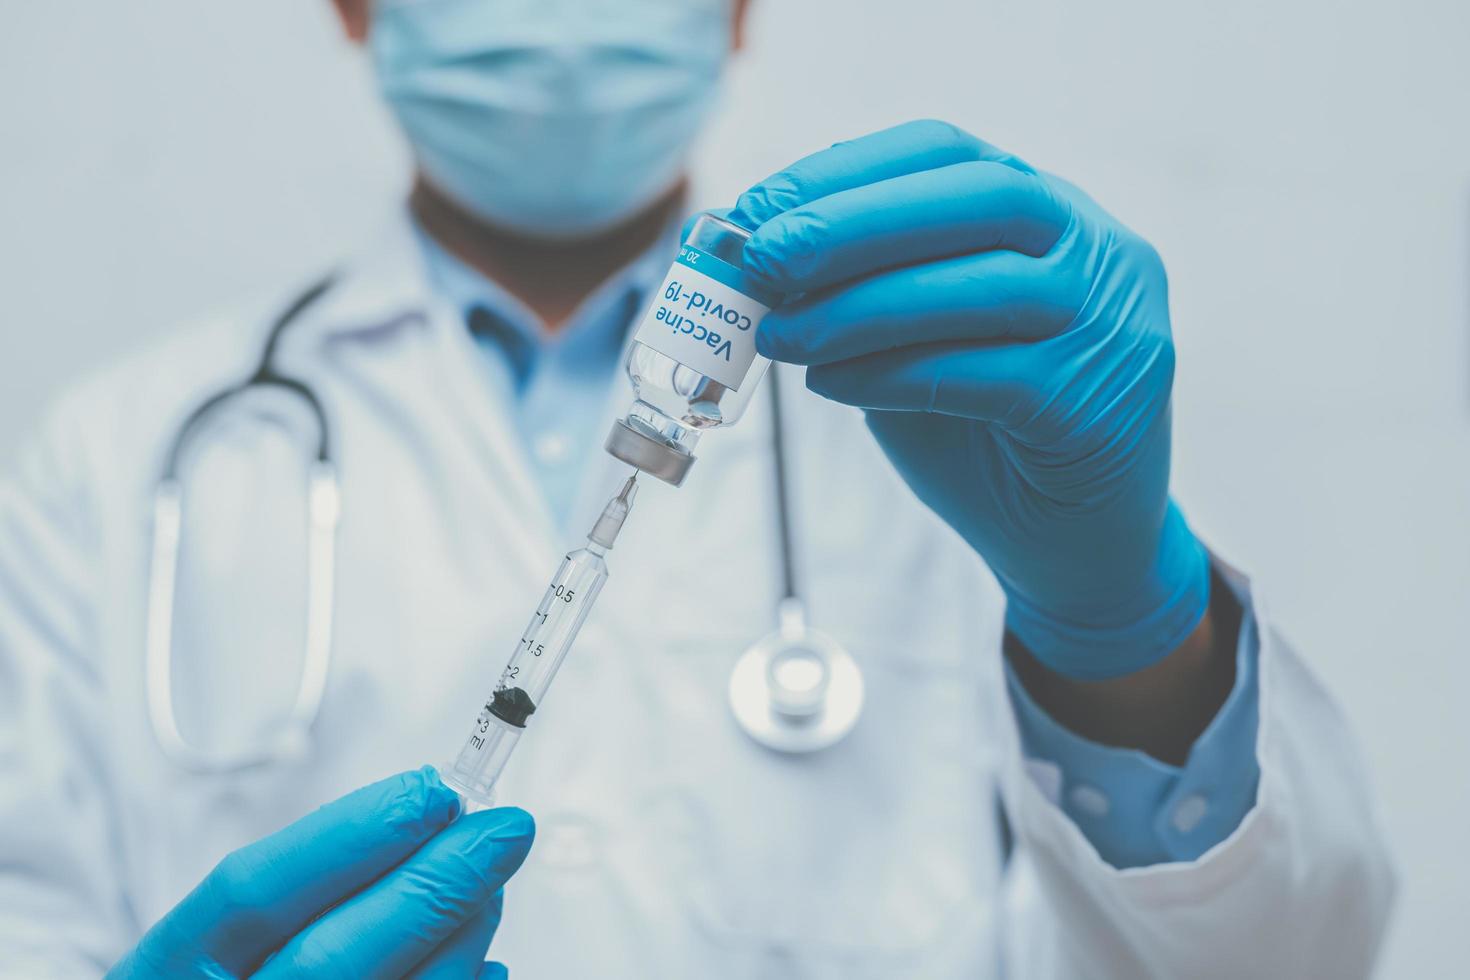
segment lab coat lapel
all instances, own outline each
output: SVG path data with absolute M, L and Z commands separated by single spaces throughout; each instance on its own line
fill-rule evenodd
M 441 451 L 460 452 L 479 464 L 474 469 L 486 479 L 486 507 L 509 517 L 496 522 L 511 553 L 502 558 L 539 568 L 555 548 L 552 512 L 537 488 L 522 441 L 516 432 L 510 406 L 493 391 L 480 370 L 482 354 L 470 339 L 461 314 L 435 295 L 429 285 L 421 252 L 408 214 L 398 214 L 378 242 L 351 266 L 351 270 L 324 299 L 321 309 L 302 333 L 316 332 L 322 341 L 340 341 L 352 335 L 409 327 L 423 331 L 427 359 L 409 362 L 397 357 L 382 358 L 371 366 L 384 392 L 428 416 L 425 422 L 436 439 L 448 443 Z
M 553 514 L 546 498 L 538 489 L 522 437 L 516 431 L 512 406 L 486 382 L 479 361 L 486 355 L 476 347 L 459 313 L 431 296 L 433 342 L 440 367 L 438 381 L 442 381 L 445 400 L 457 408 L 454 421 L 471 452 L 481 461 L 496 489 L 503 512 L 507 515 L 505 534 L 516 545 L 518 557 L 538 569 L 557 547 Z

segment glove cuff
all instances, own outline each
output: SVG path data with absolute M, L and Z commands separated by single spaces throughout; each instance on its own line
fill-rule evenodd
M 1007 626 L 1037 660 L 1055 672 L 1080 680 L 1100 680 L 1130 674 L 1156 663 L 1181 646 L 1202 620 L 1210 601 L 1210 565 L 1208 553 L 1189 528 L 1178 506 L 1170 499 L 1155 560 L 1142 584 L 1127 600 L 1114 604 L 1094 621 L 1063 618 L 1046 613 L 1007 589 Z

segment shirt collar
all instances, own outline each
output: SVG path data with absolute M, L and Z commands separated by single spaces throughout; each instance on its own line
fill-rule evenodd
M 418 230 L 406 205 L 397 207 L 380 231 L 340 269 L 331 288 L 301 316 L 301 324 L 292 327 L 293 338 L 324 340 L 374 334 L 407 325 L 431 326 L 440 323 L 464 330 L 465 300 L 479 299 L 508 320 L 533 331 L 538 343 L 548 342 L 541 334 L 537 318 L 521 303 L 494 282 L 459 262 Z M 673 222 L 648 249 L 606 280 L 579 306 L 571 321 L 558 335 L 558 343 L 578 333 L 586 322 L 592 333 L 599 324 L 616 336 L 627 329 L 629 318 L 606 315 L 633 290 L 643 297 L 659 283 L 677 246 L 681 224 Z M 460 266 L 464 276 L 450 270 L 454 283 L 441 285 L 437 280 L 436 259 L 426 251 L 426 243 Z
M 581 302 L 561 328 L 549 334 L 535 313 L 503 287 L 462 261 L 415 224 L 414 234 L 430 289 L 465 319 L 474 308 L 487 311 L 537 353 L 553 347 L 566 351 L 615 350 L 621 347 L 622 337 L 643 297 L 656 286 L 677 243 L 679 224 L 671 224 L 650 247 L 612 274 Z
M 332 286 L 316 304 L 303 315 L 303 322 L 291 333 L 323 340 L 365 333 L 376 333 L 406 324 L 423 324 L 434 319 L 436 302 L 414 236 L 407 207 L 398 207 L 366 246 L 350 257 L 337 274 Z

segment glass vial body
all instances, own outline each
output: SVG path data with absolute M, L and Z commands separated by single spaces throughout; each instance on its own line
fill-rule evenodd
M 751 232 L 722 218 L 703 213 L 695 222 L 676 260 L 635 333 L 625 365 L 636 396 L 624 419 L 617 423 L 606 447 L 614 456 L 677 486 L 692 461 L 692 451 L 703 431 L 733 423 L 742 416 L 770 362 L 755 352 L 755 328 L 778 299 L 755 283 L 744 268 L 743 253 Z

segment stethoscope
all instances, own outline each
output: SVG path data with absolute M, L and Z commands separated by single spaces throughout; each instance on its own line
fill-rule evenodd
M 771 411 L 771 435 L 778 538 L 780 547 L 782 592 L 777 607 L 777 629 L 748 647 L 737 661 L 729 680 L 728 697 L 733 716 L 748 736 L 768 748 L 785 753 L 802 754 L 826 749 L 843 739 L 858 722 L 864 699 L 864 680 L 855 659 L 835 639 L 809 626 L 807 605 L 797 586 L 792 537 L 790 491 L 779 373 L 772 364 L 766 383 Z
M 274 320 L 255 370 L 247 378 L 208 397 L 185 418 L 170 445 L 154 495 L 145 650 L 146 705 L 154 735 L 165 757 L 187 770 L 206 773 L 229 773 L 303 758 L 320 711 L 332 657 L 336 535 L 339 511 L 339 486 L 328 419 L 318 396 L 305 382 L 277 371 L 275 358 L 282 336 L 333 284 L 330 277 L 307 290 Z M 179 470 L 185 449 L 208 416 L 241 394 L 264 388 L 276 389 L 300 401 L 309 411 L 317 429 L 317 449 L 308 477 L 307 601 L 305 656 L 293 704 L 273 736 L 238 750 L 212 750 L 198 746 L 182 733 L 174 706 L 172 641 L 184 495 Z M 838 642 L 807 625 L 807 606 L 796 585 L 784 428 L 778 377 L 767 380 L 772 416 L 772 438 L 782 590 L 777 607 L 778 628 L 743 651 L 732 672 L 728 692 L 731 711 L 739 726 L 759 744 L 784 753 L 811 753 L 834 745 L 853 729 L 861 712 L 865 687 L 856 661 Z
M 226 773 L 302 758 L 309 745 L 310 732 L 319 714 L 332 655 L 336 531 L 339 511 L 339 487 L 327 418 L 317 394 L 303 381 L 280 373 L 275 366 L 275 354 L 284 331 L 326 292 L 333 280 L 329 277 L 307 290 L 274 320 L 255 371 L 241 382 L 221 390 L 204 400 L 182 423 L 171 444 L 153 497 L 153 530 L 149 576 L 145 652 L 146 703 L 153 731 L 161 750 L 174 764 L 196 772 Z M 196 430 L 220 407 L 246 392 L 268 388 L 279 390 L 306 406 L 317 428 L 317 449 L 308 477 L 307 605 L 305 655 L 296 695 L 287 715 L 271 737 L 237 751 L 209 750 L 192 743 L 179 729 L 172 686 L 172 639 L 184 494 L 179 473 L 182 456 Z

